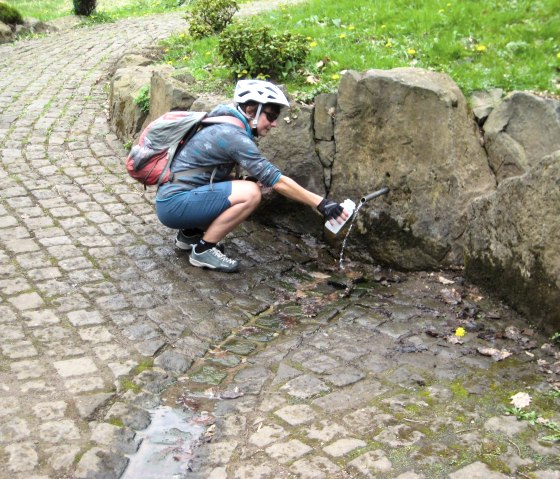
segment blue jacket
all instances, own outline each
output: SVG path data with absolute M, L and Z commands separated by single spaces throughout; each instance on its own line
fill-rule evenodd
M 213 166 L 218 166 L 212 182 L 231 181 L 231 173 L 237 164 L 250 175 L 256 178 L 266 187 L 271 187 L 277 182 L 281 175 L 280 170 L 266 159 L 262 154 L 255 143 L 251 129 L 246 119 L 232 107 L 225 105 L 220 105 L 209 113 L 208 117 L 227 115 L 236 117 L 242 120 L 245 125 L 245 130 L 231 124 L 218 124 L 206 126 L 194 135 L 175 157 L 171 167 L 173 173 L 194 168 Z M 212 176 L 212 169 L 194 175 L 174 183 L 165 183 L 159 187 L 156 200 L 164 200 L 176 194 L 209 184 Z

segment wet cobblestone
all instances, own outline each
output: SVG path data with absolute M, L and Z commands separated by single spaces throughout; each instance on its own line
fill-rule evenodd
M 193 454 L 189 477 L 222 478 L 474 478 L 530 477 L 536 479 L 559 479 L 559 445 L 543 441 L 544 429 L 503 414 L 511 395 L 523 389 L 541 398 L 539 405 L 558 423 L 558 399 L 545 396 L 558 372 L 558 352 L 542 336 L 528 331 L 528 322 L 456 278 L 461 272 L 444 273 L 448 282 L 441 283 L 437 273 L 402 274 L 371 268 L 362 273 L 340 271 L 326 249 L 282 231 L 249 222 L 227 240 L 227 248 L 242 259 L 243 271 L 234 277 L 190 268 L 187 257 L 173 248 L 173 232 L 160 226 L 154 216 L 151 195 L 127 177 L 122 166 L 126 151 L 106 124 L 107 72 L 121 54 L 148 46 L 185 25 L 178 15 L 136 19 L 65 32 L 0 47 L 0 364 L 0 479 L 118 478 L 138 446 L 137 432 L 150 424 L 149 410 L 165 402 L 211 412 L 207 434 Z M 489 347 L 511 351 L 513 356 L 498 362 L 478 352 Z M 459 325 L 468 332 L 461 342 L 449 342 Z M 256 11 L 261 5 L 244 5 L 245 14 Z M 505 333 L 512 324 L 521 332 L 518 336 Z

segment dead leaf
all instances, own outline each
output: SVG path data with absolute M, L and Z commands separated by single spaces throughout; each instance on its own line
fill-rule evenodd
M 458 337 L 454 335 L 450 335 L 445 338 L 447 342 L 451 343 L 452 344 L 463 344 L 463 341 Z
M 243 396 L 245 394 L 238 388 L 240 387 L 236 387 L 232 390 L 228 390 L 223 392 L 220 396 L 221 399 L 235 399 Z
M 330 275 L 324 273 L 318 272 L 309 272 L 309 275 L 317 279 L 327 279 L 331 277 Z
M 462 296 L 461 295 L 456 289 L 452 288 L 453 289 L 445 289 L 441 290 L 442 298 L 444 302 L 451 305 L 455 305 L 459 304 L 462 300 Z
M 320 79 L 313 75 L 310 75 L 306 77 L 306 83 L 314 85 L 320 83 Z
M 454 281 L 448 279 L 443 276 L 439 276 L 438 279 L 439 282 L 446 285 L 453 284 L 454 284 Z
M 192 422 L 199 425 L 204 425 L 204 426 L 208 425 L 212 425 L 214 424 L 216 419 L 213 415 L 207 414 L 203 414 L 198 417 L 195 417 L 191 419 Z
M 504 336 L 507 338 L 511 340 L 518 341 L 521 339 L 521 334 L 519 329 L 514 326 L 509 326 L 505 329 Z
M 328 57 L 324 57 L 323 59 L 316 63 L 316 68 L 318 69 L 322 69 L 326 67 L 331 61 L 332 60 Z
M 499 361 L 504 359 L 512 355 L 510 351 L 503 349 L 499 350 L 495 348 L 484 347 L 480 347 L 476 350 L 482 355 L 487 356 L 491 356 L 495 361 Z

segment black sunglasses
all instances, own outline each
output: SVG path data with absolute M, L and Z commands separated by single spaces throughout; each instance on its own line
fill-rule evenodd
M 271 123 L 277 120 L 279 116 L 279 113 L 268 111 L 263 111 L 268 121 Z

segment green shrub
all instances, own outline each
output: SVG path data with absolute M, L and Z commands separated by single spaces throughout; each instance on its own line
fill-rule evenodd
M 150 104 L 150 85 L 145 85 L 139 90 L 137 95 L 134 99 L 134 103 L 138 105 L 143 112 L 149 112 Z
M 74 9 L 74 13 L 77 15 L 89 16 L 95 11 L 96 7 L 96 0 L 73 0 Z
M 9 25 L 24 24 L 22 16 L 19 11 L 12 7 L 0 1 L 0 21 Z
M 257 27 L 246 22 L 238 22 L 225 29 L 220 36 L 218 47 L 218 51 L 225 65 L 238 77 L 254 77 L 280 79 L 296 72 L 304 63 L 309 51 L 308 41 L 302 35 L 289 33 L 272 33 L 269 27 Z
M 234 15 L 240 8 L 235 0 L 194 0 L 192 8 L 187 14 L 185 18 L 189 24 L 189 32 L 192 37 L 197 39 L 221 33 L 231 22 Z

